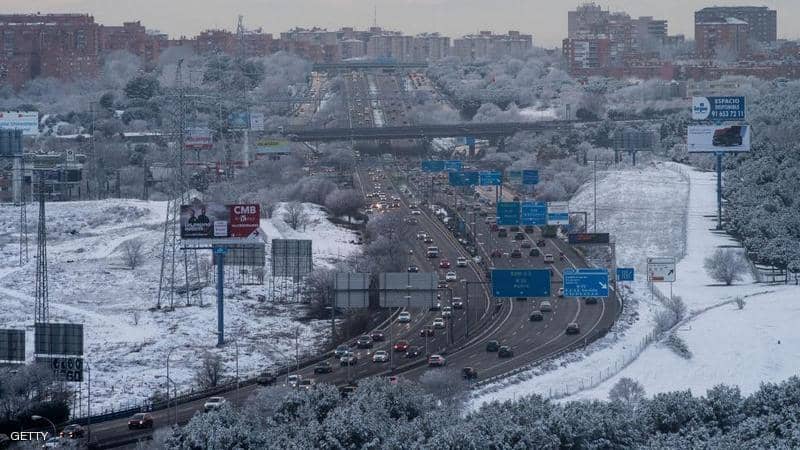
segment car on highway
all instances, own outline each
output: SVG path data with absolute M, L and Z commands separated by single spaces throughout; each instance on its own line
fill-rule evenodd
M 524 249 L 529 249 L 532 247 L 532 243 L 528 240 L 526 240 L 520 244 L 520 247 Z
M 501 358 L 508 358 L 513 357 L 514 353 L 512 348 L 509 346 L 501 346 L 498 350 L 498 357 Z
M 534 228 L 533 226 L 525 226 L 524 231 L 525 233 L 529 234 L 533 234 L 535 229 Z
M 48 437 L 45 442 L 42 446 L 43 449 L 56 448 L 63 448 L 69 443 L 66 439 L 56 436 Z
M 506 229 L 502 228 L 501 227 L 498 231 L 498 238 L 504 238 L 508 236 L 508 233 Z
M 215 396 L 213 397 L 209 397 L 207 401 L 204 403 L 203 408 L 205 412 L 207 412 L 221 408 L 227 401 L 224 397 L 220 396 Z
M 431 367 L 442 367 L 446 365 L 446 359 L 441 355 L 437 354 L 433 354 L 428 357 L 428 366 Z
M 562 287 L 560 287 L 557 292 L 557 297 L 562 298 L 564 297 L 564 288 Z
M 599 301 L 600 300 L 596 297 L 586 297 L 585 302 L 587 304 L 597 304 Z
M 520 231 L 520 227 L 516 225 L 512 225 L 514 226 L 510 226 L 509 229 L 512 232 L 516 232 Z
M 486 342 L 486 351 L 489 352 L 495 352 L 499 350 L 500 346 L 499 341 L 495 340 L 491 340 Z
M 407 323 L 411 321 L 411 313 L 407 311 L 404 311 L 398 314 L 397 321 L 400 323 Z
M 476 369 L 472 367 L 466 367 L 462 368 L 462 378 L 466 379 L 467 380 L 477 379 L 478 375 L 478 373 Z
M 536 246 L 541 248 L 546 246 L 546 244 L 545 240 L 541 239 L 540 239 L 536 241 Z
M 407 267 L 407 272 L 410 273 L 418 273 L 419 271 L 419 267 L 415 265 L 414 265 Z
M 513 258 L 520 258 L 522 257 L 522 253 L 520 249 L 515 249 L 510 253 L 510 257 Z
M 529 253 L 529 257 L 537 257 L 541 255 L 541 253 L 538 248 L 532 248 Z
M 374 353 L 372 357 L 372 361 L 375 363 L 379 363 L 388 362 L 389 360 L 389 354 L 387 351 L 383 350 L 379 350 Z
M 543 261 L 546 263 L 552 263 L 554 262 L 554 258 L 552 254 L 547 253 L 547 254 L 544 255 L 544 257 Z
M 452 312 L 453 308 L 450 306 L 444 306 L 442 309 L 442 313 L 441 313 L 443 318 L 448 318 L 452 316 Z
M 419 240 L 422 240 L 426 238 L 428 233 L 421 231 L 416 234 L 416 238 Z
M 267 370 L 258 375 L 255 382 L 259 385 L 266 386 L 274 384 L 277 378 L 273 372 L 269 370 Z
M 440 268 L 450 268 L 451 264 L 449 260 L 445 258 L 444 258 L 440 260 L 439 265 Z
M 525 240 L 525 236 L 524 233 L 519 232 L 515 234 L 514 239 L 519 241 L 524 240 Z
M 456 272 L 450 271 L 448 272 L 447 272 L 445 276 L 445 280 L 449 282 L 452 281 L 457 281 L 457 276 Z
M 429 308 L 429 311 L 437 311 L 441 310 L 441 303 L 437 301 L 438 302 L 433 303 Z
M 421 215 L 421 211 L 417 209 L 413 209 L 412 211 L 411 209 L 411 214 L 414 215 Z
M 419 356 L 423 353 L 423 351 L 422 347 L 416 346 L 412 346 L 407 349 L 405 354 L 405 358 L 413 358 Z
M 381 341 L 385 341 L 385 333 L 382 331 L 373 331 L 370 335 L 373 341 L 376 342 Z
M 434 328 L 436 328 L 440 329 L 445 328 L 445 323 L 444 319 L 440 317 L 441 318 L 434 318 L 432 324 Z
M 403 352 L 407 351 L 409 347 L 409 345 L 408 341 L 404 340 L 400 340 L 395 343 L 393 347 L 394 351 Z
M 463 309 L 464 307 L 464 303 L 461 297 L 453 297 L 451 301 L 452 308 L 455 309 Z
M 529 315 L 529 321 L 541 321 L 545 318 L 544 317 L 541 311 L 537 310 L 533 310 Z
M 362 335 L 357 339 L 356 344 L 357 348 L 372 348 L 373 345 L 373 341 L 370 335 Z
M 355 354 L 350 353 L 350 354 L 341 357 L 340 360 L 340 366 L 349 366 L 356 365 L 358 360 Z
M 467 267 L 468 263 L 468 262 L 467 258 L 463 257 L 458 257 L 457 260 L 457 267 Z
M 502 256 L 502 251 L 499 249 L 495 249 L 491 252 L 490 256 L 493 258 L 501 258 Z
M 128 429 L 130 430 L 134 429 L 149 428 L 153 428 L 153 420 L 152 416 L 148 413 L 135 413 L 128 421 Z
M 435 332 L 432 326 L 425 326 L 420 329 L 420 333 L 419 333 L 421 337 L 431 337 L 435 335 Z
M 438 258 L 439 254 L 439 251 L 438 247 L 434 246 L 429 246 L 427 249 L 426 253 L 426 257 L 429 258 Z M 427 238 L 426 241 L 427 243 Z
M 306 379 L 302 379 L 298 384 L 298 388 L 300 389 L 309 390 L 313 388 L 315 384 L 315 380 L 312 378 L 308 378 Z
M 316 374 L 320 374 L 329 373 L 333 372 L 333 366 L 330 362 L 326 361 L 323 361 L 314 366 L 314 373 Z
M 74 439 L 78 438 L 83 437 L 85 432 L 82 426 L 78 424 L 69 424 L 60 432 L 59 436 L 63 438 Z
M 543 312 L 552 312 L 552 306 L 550 302 L 548 301 L 541 301 L 539 305 L 539 310 Z
M 339 358 L 343 356 L 351 351 L 349 346 L 345 345 L 340 345 L 335 349 L 334 354 L 335 358 Z

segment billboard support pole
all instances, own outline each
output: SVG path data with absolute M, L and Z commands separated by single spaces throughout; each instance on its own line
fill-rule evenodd
M 717 230 L 722 230 L 722 163 L 723 153 L 718 151 L 716 155 L 717 195 Z
M 217 303 L 218 339 L 217 346 L 221 348 L 224 344 L 224 255 L 226 250 L 224 247 L 215 248 L 215 255 L 217 259 Z

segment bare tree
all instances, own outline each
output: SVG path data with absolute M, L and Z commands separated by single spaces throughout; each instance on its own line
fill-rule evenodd
M 305 227 L 309 222 L 309 217 L 303 204 L 298 202 L 289 202 L 285 207 L 285 211 L 282 219 L 293 229 L 296 230 L 301 227 L 305 228 Z
M 645 390 L 641 384 L 635 380 L 625 377 L 623 377 L 613 386 L 609 393 L 609 400 L 613 402 L 620 402 L 630 407 L 635 409 L 638 404 L 645 398 Z
M 200 388 L 205 389 L 218 386 L 222 378 L 223 368 L 222 360 L 219 355 L 209 352 L 205 352 L 201 358 L 201 366 L 197 371 L 195 375 L 195 381 Z
M 455 369 L 436 369 L 426 371 L 420 378 L 420 383 L 424 390 L 436 397 L 444 403 L 456 407 L 460 407 L 463 403 L 467 396 L 468 388 L 467 384 L 462 380 L 459 371 Z
M 126 266 L 133 270 L 141 264 L 143 259 L 143 240 L 136 238 L 125 241 L 122 245 L 122 258 Z
M 744 273 L 748 272 L 748 265 L 741 252 L 733 249 L 717 249 L 713 254 L 705 259 L 704 266 L 709 276 L 716 281 L 723 282 L 727 285 L 731 285 L 735 281 L 741 280 Z

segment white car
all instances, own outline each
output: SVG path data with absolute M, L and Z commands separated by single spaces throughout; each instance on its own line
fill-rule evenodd
M 204 404 L 204 411 L 208 412 L 214 410 L 218 409 L 228 401 L 223 397 L 210 397 Z
M 407 311 L 402 311 L 398 316 L 397 321 L 401 323 L 409 323 L 411 320 L 411 313 Z
M 455 272 L 451 271 L 449 273 L 448 271 L 445 277 L 445 280 L 449 282 L 450 281 L 456 281 L 457 279 L 457 275 Z
M 447 318 L 452 316 L 452 307 L 448 306 L 446 306 L 442 308 L 442 316 L 443 318 Z
M 543 260 L 546 263 L 552 263 L 554 262 L 554 258 L 553 255 L 548 253 L 549 254 L 545 254 Z
M 389 354 L 387 351 L 383 350 L 378 350 L 373 354 L 372 361 L 376 363 L 388 362 L 389 358 Z
M 468 261 L 465 257 L 458 257 L 456 263 L 457 267 L 467 267 Z
M 415 209 L 411 211 L 411 214 L 414 215 L 421 215 L 421 211 L 417 209 Z
M 293 375 L 289 375 L 287 380 L 290 387 L 297 387 L 299 383 L 302 379 L 302 375 L 296 374 L 291 374 Z M 347 354 L 351 353 L 348 350 Z M 345 356 L 345 354 L 343 354 L 341 357 Z
M 550 302 L 548 301 L 542 301 L 539 306 L 539 310 L 542 312 L 552 312 L 552 306 Z
M 421 231 L 416 234 L 416 238 L 419 240 L 422 240 L 426 238 L 427 237 L 427 233 L 423 231 Z
M 436 328 L 440 329 L 445 328 L 445 322 L 443 318 L 435 318 L 432 323 L 434 328 Z

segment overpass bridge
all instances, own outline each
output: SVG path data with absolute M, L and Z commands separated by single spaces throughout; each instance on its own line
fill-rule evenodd
M 302 142 L 319 142 L 373 140 L 422 139 L 457 137 L 494 138 L 504 138 L 521 131 L 547 131 L 571 128 L 577 125 L 585 124 L 600 123 L 600 121 L 578 121 L 555 120 L 551 121 L 487 123 L 470 123 L 398 126 L 358 128 L 331 128 L 323 129 L 291 128 L 284 131 L 284 135 L 291 141 Z
M 330 63 L 317 63 L 313 64 L 313 70 L 318 72 L 327 71 L 356 70 L 385 69 L 423 69 L 428 67 L 428 63 L 423 61 L 415 62 L 399 62 L 377 61 L 354 61 L 350 62 Z

